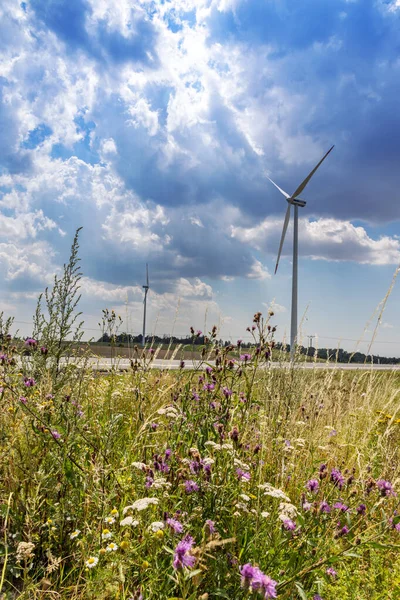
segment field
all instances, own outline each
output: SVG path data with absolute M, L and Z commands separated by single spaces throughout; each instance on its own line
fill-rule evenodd
M 0 491 L 1 531 L 0 596 L 4 599 L 93 599 L 194 600 L 262 598 L 332 600 L 400 599 L 400 518 L 398 510 L 400 418 L 399 405 L 399 378 L 396 373 L 352 372 L 259 368 L 270 360 L 273 339 L 266 322 L 255 315 L 259 345 L 251 354 L 239 354 L 234 362 L 227 350 L 219 351 L 215 368 L 203 363 L 201 371 L 160 372 L 152 370 L 150 357 L 128 372 L 97 376 L 71 366 L 63 370 L 48 366 L 47 353 L 31 340 L 32 360 L 22 357 L 22 368 L 13 362 L 12 342 L 4 343 L 1 361 Z

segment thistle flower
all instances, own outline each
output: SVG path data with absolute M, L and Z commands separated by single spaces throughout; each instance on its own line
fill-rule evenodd
M 194 540 L 190 535 L 186 535 L 177 545 L 175 549 L 173 562 L 173 566 L 175 570 L 185 567 L 189 568 L 193 567 L 196 562 L 196 558 L 190 553 L 194 544 Z
M 27 398 L 23 396 L 22 395 L 19 399 L 20 402 L 25 405 L 27 404 Z
M 175 532 L 173 533 L 182 533 L 183 531 L 183 525 L 177 520 L 173 518 L 168 518 L 166 521 L 167 525 Z
M 331 567 L 330 567 L 326 569 L 326 574 L 333 578 L 334 579 L 336 578 L 337 574 L 337 572 Z
M 199 487 L 197 483 L 192 480 L 188 480 L 186 481 L 185 482 L 185 490 L 187 494 L 188 494 L 199 491 Z
M 56 430 L 51 430 L 51 432 L 50 432 L 53 438 L 57 440 L 61 439 L 61 434 Z
M 293 520 L 286 518 L 285 518 L 282 523 L 285 530 L 290 531 L 294 531 L 296 528 L 296 524 Z
M 320 512 L 325 513 L 329 513 L 331 512 L 331 508 L 329 504 L 324 500 L 320 503 L 319 507 L 320 511 Z
M 319 484 L 318 480 L 314 479 L 310 479 L 306 484 L 306 488 L 311 492 L 314 493 L 318 492 L 319 488 Z
M 25 377 L 24 380 L 24 385 L 27 387 L 34 387 L 36 384 L 36 382 L 34 378 L 30 377 L 31 378 Z
M 277 582 L 266 575 L 257 567 L 253 567 L 249 562 L 240 568 L 241 584 L 245 589 L 249 589 L 252 591 L 260 592 L 264 595 L 264 599 L 277 598 L 277 592 L 276 588 Z
M 27 338 L 24 343 L 26 347 L 36 347 L 37 345 L 37 341 L 32 338 Z
M 248 481 L 251 479 L 251 475 L 250 472 L 247 472 L 240 468 L 237 468 L 236 471 L 237 476 L 240 481 Z
M 334 483 L 334 485 L 340 489 L 342 489 L 345 480 L 343 475 L 342 474 L 339 469 L 334 468 L 331 472 L 330 480 Z
M 358 514 L 363 515 L 365 515 L 366 511 L 366 505 L 364 504 L 360 504 L 357 508 L 356 510 Z
M 216 529 L 215 524 L 215 522 L 209 519 L 208 518 L 205 522 L 205 525 L 209 532 L 211 534 L 215 533 Z
M 333 506 L 333 508 L 342 511 L 340 512 L 345 512 L 349 510 L 349 507 L 341 502 L 339 501 L 340 502 L 336 502 Z
M 240 355 L 240 359 L 241 361 L 246 363 L 247 362 L 251 360 L 251 355 L 247 353 Z
M 376 482 L 376 484 L 382 496 L 395 496 L 396 494 L 393 489 L 393 488 L 392 484 L 388 481 L 381 479 Z

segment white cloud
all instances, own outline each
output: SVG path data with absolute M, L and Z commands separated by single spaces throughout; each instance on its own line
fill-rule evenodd
M 398 264 L 400 260 L 400 241 L 395 238 L 387 236 L 382 236 L 377 239 L 370 237 L 364 227 L 354 226 L 351 222 L 330 218 L 321 218 L 314 221 L 299 219 L 299 254 L 317 260 L 352 261 L 364 264 L 382 265 L 387 264 Z M 258 250 L 276 252 L 278 247 L 281 233 L 282 221 L 275 218 L 270 218 L 253 227 L 232 227 L 231 235 L 241 241 L 249 244 Z M 283 250 L 283 256 L 291 251 L 291 245 L 292 225 L 289 225 Z

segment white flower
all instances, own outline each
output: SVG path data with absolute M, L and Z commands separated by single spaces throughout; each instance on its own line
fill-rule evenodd
M 235 466 L 240 468 L 245 471 L 250 471 L 250 466 L 246 463 L 243 462 L 236 458 L 234 458 L 234 464 Z
M 237 510 L 242 510 L 244 512 L 248 512 L 248 508 L 246 504 L 242 502 L 239 502 L 235 504 L 235 508 L 239 509 Z
M 111 525 L 115 523 L 115 518 L 111 516 L 107 516 L 109 517 L 105 517 L 104 521 L 109 525 Z
M 250 501 L 250 497 L 245 494 L 240 494 L 239 497 L 246 502 L 249 502 Z
M 206 465 L 210 465 L 210 466 L 214 464 L 215 462 L 215 460 L 213 458 L 209 457 L 205 457 L 203 460 L 203 464 Z
M 207 440 L 209 441 L 206 441 L 204 445 L 207 446 L 214 448 L 214 449 L 218 447 L 219 448 L 220 446 L 213 441 L 211 440 Z
M 128 516 L 121 520 L 120 525 L 123 526 L 129 526 L 136 527 L 139 523 L 139 521 L 135 520 L 134 520 L 132 516 Z
M 97 558 L 99 557 L 93 557 L 91 556 L 85 563 L 86 567 L 91 568 L 95 567 L 97 564 L 99 559 Z
M 102 536 L 101 536 L 103 540 L 106 540 L 111 538 L 112 536 L 112 532 L 110 530 L 106 529 L 105 528 L 102 532 Z
M 118 549 L 118 545 L 116 543 L 112 542 L 108 545 L 107 544 L 106 551 L 109 552 L 113 552 L 117 550 Z
M 264 491 L 264 495 L 266 495 L 272 497 L 281 499 L 287 502 L 290 502 L 290 498 L 281 490 L 272 486 L 270 483 L 266 483 L 258 485 L 258 488 Z
M 146 468 L 146 464 L 142 462 L 134 462 L 130 464 L 132 465 L 131 466 L 135 468 L 140 470 L 144 470 Z
M 149 498 L 145 498 L 139 499 L 135 501 L 132 505 L 128 506 L 123 509 L 123 514 L 125 515 L 128 511 L 129 510 L 135 510 L 140 511 L 144 510 L 150 506 L 151 505 L 157 505 L 159 502 L 157 498 Z
M 72 540 L 79 536 L 80 532 L 80 530 L 76 530 L 70 534 L 70 539 Z
M 285 502 L 281 502 L 279 506 L 279 510 L 281 514 L 280 516 L 283 515 L 287 518 L 289 518 L 293 519 L 297 516 L 298 512 L 297 508 L 292 504 L 290 503 Z
M 261 515 L 264 518 L 268 518 L 270 515 L 271 514 L 267 511 L 263 511 L 262 510 Z
M 164 522 L 163 522 L 157 521 L 159 522 L 153 522 L 149 527 L 150 530 L 155 533 L 160 530 L 162 530 L 166 527 L 165 526 Z

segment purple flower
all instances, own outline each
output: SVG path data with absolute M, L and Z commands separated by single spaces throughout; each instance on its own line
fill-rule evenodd
M 251 479 L 251 474 L 248 472 L 244 471 L 240 468 L 238 468 L 236 469 L 236 473 L 237 475 L 239 480 L 245 480 L 247 481 Z
M 366 505 L 364 504 L 360 504 L 357 508 L 356 510 L 358 514 L 363 515 L 365 515 L 366 511 Z
M 337 509 L 343 512 L 346 512 L 349 508 L 348 506 L 339 501 L 340 502 L 336 502 L 333 506 L 334 509 Z
M 277 582 L 266 575 L 257 567 L 253 567 L 249 562 L 240 568 L 241 582 L 242 587 L 258 592 L 259 591 L 263 594 L 265 599 L 276 598 L 277 596 L 277 592 L 276 588 Z
M 215 384 L 213 383 L 208 383 L 203 386 L 203 390 L 208 391 L 213 391 L 215 388 Z
M 330 576 L 334 579 L 336 578 L 337 574 L 337 573 L 332 567 L 328 567 L 330 568 L 326 569 L 326 574 Z
M 227 398 L 231 396 L 232 396 L 233 392 L 227 387 L 223 387 L 222 390 L 225 397 Z
M 191 480 L 187 480 L 186 482 L 185 480 L 185 490 L 187 494 L 188 494 L 199 491 L 199 487 L 197 483 L 195 481 Z
M 312 506 L 312 504 L 306 501 L 307 502 L 303 502 L 302 507 L 304 511 L 308 511 L 311 510 Z
M 247 353 L 240 355 L 240 360 L 244 362 L 247 362 L 251 360 L 251 355 Z
M 153 483 L 154 483 L 154 479 L 152 477 L 148 476 L 146 478 L 145 486 L 147 489 L 151 487 L 152 487 Z
M 43 346 L 40 349 L 40 351 L 42 355 L 46 355 L 48 354 L 48 350 L 47 347 Z
M 156 423 L 151 423 L 150 425 L 150 429 L 153 431 L 155 431 L 158 427 L 159 425 Z
M 315 493 L 317 492 L 319 488 L 319 484 L 318 480 L 314 479 L 312 479 L 307 482 L 306 487 L 309 491 Z
M 172 453 L 172 450 L 168 448 L 167 448 L 165 452 L 165 456 L 166 460 L 170 460 L 169 459 Z
M 193 539 L 190 535 L 186 535 L 177 545 L 175 549 L 174 555 L 173 564 L 174 569 L 179 569 L 185 567 L 189 568 L 193 567 L 196 562 L 196 558 L 192 555 L 190 553 L 194 543 Z
M 294 531 L 296 528 L 296 524 L 293 520 L 289 519 L 285 519 L 284 521 L 283 519 L 283 526 L 285 530 L 290 531 Z
M 396 494 L 393 489 L 393 488 L 392 484 L 388 481 L 381 479 L 376 482 L 376 484 L 382 496 L 395 496 Z
M 210 534 L 216 533 L 215 532 L 216 530 L 214 521 L 208 519 L 205 521 L 205 525 L 208 529 Z
M 335 469 L 332 469 L 330 478 L 334 485 L 340 489 L 343 487 L 345 479 L 340 470 L 333 468 Z
M 244 340 L 239 339 L 238 341 L 237 339 L 237 346 L 240 347 L 243 341 Z
M 19 399 L 20 402 L 25 405 L 27 404 L 27 398 L 22 396 Z
M 205 369 L 205 370 L 208 375 L 212 375 L 211 374 L 213 371 L 212 367 L 208 366 Z
M 319 508 L 321 513 L 329 513 L 331 512 L 331 508 L 329 504 L 324 500 L 320 503 L 320 504 Z
M 315 594 L 313 597 L 313 600 L 323 600 L 321 596 L 319 594 Z
M 50 432 L 53 438 L 57 440 L 59 440 L 61 438 L 61 434 L 56 430 L 53 430 Z
M 25 377 L 24 380 L 24 385 L 27 387 L 32 387 L 36 385 L 36 381 L 32 378 Z
M 349 529 L 348 526 L 344 525 L 340 530 L 338 534 L 339 537 L 341 537 L 348 534 L 349 533 Z
M 198 393 L 197 392 L 193 392 L 192 395 L 192 399 L 198 402 L 200 399 L 200 397 Z
M 182 533 L 183 531 L 183 525 L 177 520 L 172 518 L 168 518 L 166 521 L 167 523 L 175 533 Z
M 27 338 L 24 343 L 26 347 L 36 347 L 37 345 L 37 341 L 32 338 Z

